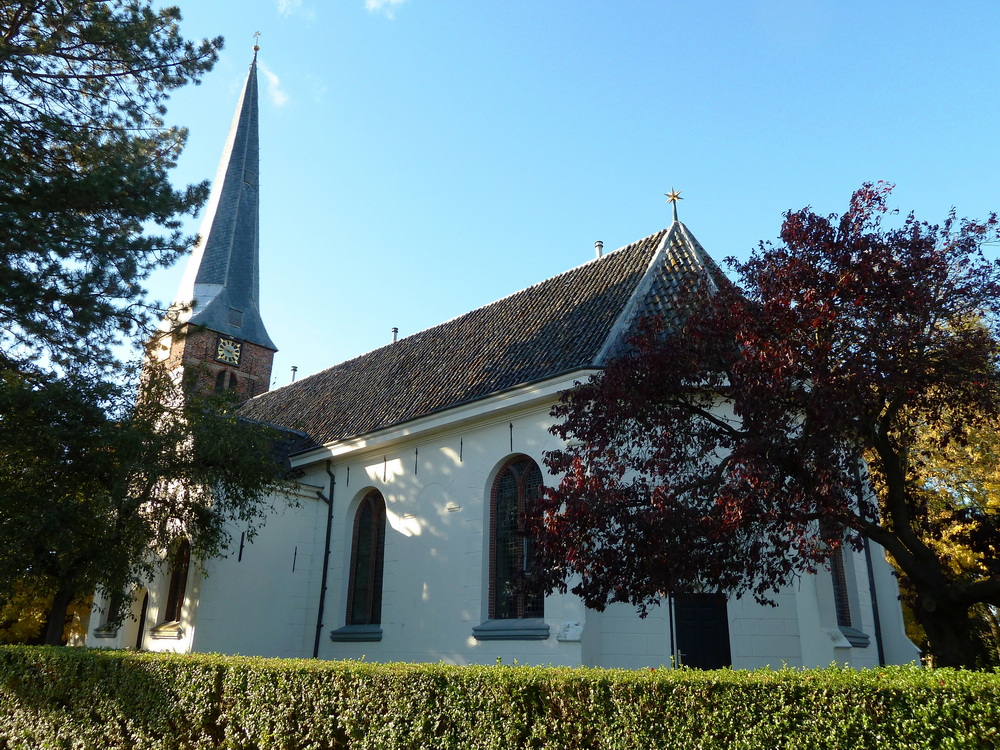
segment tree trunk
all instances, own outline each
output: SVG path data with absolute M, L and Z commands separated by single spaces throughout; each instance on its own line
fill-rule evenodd
M 982 604 L 983 609 L 982 616 L 987 623 L 990 634 L 990 651 L 994 666 L 1000 666 L 1000 621 L 998 621 L 996 610 L 990 604 Z
M 66 623 L 68 609 L 73 600 L 74 594 L 69 588 L 60 587 L 54 596 L 52 604 L 48 613 L 43 644 L 59 646 L 63 644 L 63 635 Z
M 918 592 L 915 614 L 925 630 L 934 667 L 975 668 L 978 651 L 973 638 L 970 617 L 970 607 L 966 604 L 959 604 L 946 594 L 927 594 Z

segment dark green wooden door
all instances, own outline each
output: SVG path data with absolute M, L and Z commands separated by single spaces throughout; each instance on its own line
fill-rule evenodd
M 702 669 L 715 669 L 732 665 L 729 635 L 727 604 L 725 596 L 720 594 L 693 594 L 676 597 L 674 601 L 677 639 L 677 660 L 681 665 Z

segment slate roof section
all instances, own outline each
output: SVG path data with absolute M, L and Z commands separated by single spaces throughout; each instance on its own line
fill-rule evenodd
M 234 117 L 200 230 L 200 240 L 190 259 L 174 305 L 180 308 L 194 300 L 194 310 L 182 316 L 178 322 L 188 322 L 277 351 L 267 332 L 259 313 L 259 121 L 256 52 Z
M 687 312 L 680 300 L 707 284 L 709 295 L 721 286 L 733 283 L 682 222 L 675 221 L 668 230 L 657 260 L 638 286 L 632 299 L 623 312 L 615 328 L 597 359 L 602 364 L 613 357 L 620 356 L 629 349 L 628 338 L 636 329 L 638 322 L 644 318 L 659 316 L 663 321 L 665 334 L 670 335 L 681 328 Z
M 627 337 L 629 325 L 645 312 L 673 312 L 679 290 L 697 278 L 723 273 L 678 221 L 669 228 L 486 306 L 250 400 L 239 409 L 243 416 L 303 431 L 318 445 L 352 438 L 523 385 L 600 365 L 608 352 Z

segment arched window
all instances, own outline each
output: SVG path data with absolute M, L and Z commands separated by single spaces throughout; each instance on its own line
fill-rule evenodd
M 124 602 L 125 596 L 120 590 L 115 590 L 107 598 L 104 603 L 104 609 L 100 619 L 100 625 L 94 629 L 93 634 L 95 638 L 112 638 L 116 636 L 122 623 L 121 612 Z
M 833 607 L 837 625 L 841 633 L 852 647 L 865 648 L 869 645 L 870 639 L 868 635 L 855 626 L 857 609 L 859 603 L 857 599 L 857 581 L 853 569 L 853 558 L 845 556 L 845 542 L 842 541 L 831 553 L 828 563 L 831 574 Z M 824 524 L 821 528 L 821 533 L 828 537 L 832 530 Z
M 381 623 L 381 608 L 386 511 L 384 499 L 378 491 L 373 490 L 364 497 L 355 515 L 346 620 L 347 625 L 376 625 Z
M 231 390 L 237 388 L 237 377 L 235 373 L 222 369 L 217 374 L 215 384 L 215 392 L 220 393 L 226 390 Z
M 141 601 L 140 611 L 137 620 L 137 625 L 134 646 L 135 650 L 141 650 L 143 646 L 145 634 L 146 621 L 149 599 L 149 595 L 148 591 L 143 591 L 143 595 Z
M 848 586 L 843 554 L 843 547 L 839 546 L 834 552 L 830 559 L 830 564 L 833 582 L 834 602 L 838 626 L 842 628 L 853 626 Z
M 187 539 L 183 539 L 178 545 L 171 560 L 170 569 L 170 577 L 166 605 L 163 611 L 161 621 L 166 623 L 180 621 L 184 602 L 190 561 L 190 545 Z
M 544 616 L 544 597 L 540 592 L 532 591 L 525 585 L 532 558 L 532 541 L 524 529 L 523 516 L 527 506 L 538 497 L 542 486 L 542 474 L 537 464 L 529 457 L 520 457 L 512 460 L 503 467 L 495 479 L 490 499 L 490 572 L 489 619 L 540 618 Z

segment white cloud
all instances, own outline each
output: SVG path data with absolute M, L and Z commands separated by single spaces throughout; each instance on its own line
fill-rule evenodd
M 288 94 L 281 88 L 279 77 L 267 67 L 265 64 L 258 60 L 258 67 L 263 74 L 265 79 L 267 91 L 273 104 L 278 107 L 282 107 L 288 102 L 289 98 Z
M 406 1 L 404 0 L 365 0 L 365 5 L 366 9 L 372 12 L 382 12 L 387 18 L 394 18 L 394 8 Z M 293 1 L 291 0 L 278 0 L 281 1 Z
M 276 8 L 279 15 L 288 17 L 295 15 L 310 20 L 315 19 L 315 9 L 309 6 L 303 6 L 303 0 L 275 0 Z

